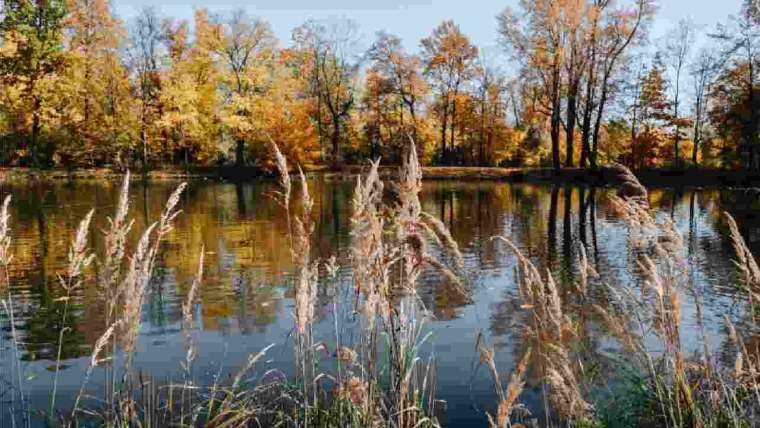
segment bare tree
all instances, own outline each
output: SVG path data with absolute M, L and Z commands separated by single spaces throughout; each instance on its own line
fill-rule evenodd
M 631 84 L 629 84 L 631 104 L 628 110 L 630 114 L 631 140 L 631 146 L 630 163 L 632 168 L 636 168 L 640 167 L 640 163 L 641 153 L 639 153 L 638 140 L 639 126 L 641 119 L 641 103 L 642 81 L 646 68 L 646 64 L 642 61 L 640 66 L 636 72 L 636 76 Z
M 694 166 L 698 166 L 698 153 L 702 140 L 707 100 L 706 95 L 709 91 L 709 87 L 712 81 L 716 63 L 714 56 L 709 50 L 703 48 L 698 55 L 696 61 L 692 64 L 690 72 L 693 79 L 694 91 L 694 118 L 693 139 L 692 162 Z
M 401 38 L 381 31 L 377 35 L 376 41 L 370 48 L 367 54 L 368 58 L 372 63 L 372 68 L 389 82 L 393 91 L 400 99 L 404 107 L 409 113 L 411 120 L 411 135 L 414 141 L 418 142 L 418 117 L 426 88 L 418 70 L 422 61 L 418 56 L 408 54 L 403 48 Z
M 674 166 L 679 167 L 681 163 L 679 149 L 681 137 L 680 131 L 682 123 L 679 110 L 681 102 L 681 75 L 688 61 L 692 46 L 695 40 L 695 31 L 693 23 L 690 19 L 682 19 L 675 28 L 668 33 L 666 46 L 667 52 L 668 63 L 674 74 L 674 89 L 672 106 L 673 110 L 674 140 Z
M 583 51 L 582 45 L 587 42 L 590 38 L 594 23 L 597 18 L 597 14 L 593 7 L 588 9 L 585 1 L 579 1 L 567 10 L 566 17 L 566 42 L 567 46 L 564 51 L 568 52 L 565 63 L 567 78 L 565 131 L 566 129 L 566 167 L 574 167 L 574 149 L 575 131 L 577 120 L 577 114 L 578 98 L 586 64 L 591 59 Z M 592 25 L 587 28 L 590 20 Z
M 151 123 L 160 112 L 160 105 L 159 98 L 161 87 L 159 68 L 163 54 L 162 48 L 162 30 L 160 21 L 155 9 L 147 7 L 141 10 L 139 15 L 135 18 L 132 26 L 130 39 L 127 51 L 128 59 L 136 82 L 135 91 L 140 102 L 139 108 L 140 126 L 140 140 L 142 148 L 142 160 L 144 168 L 148 166 L 149 160 L 149 132 Z
M 579 165 L 585 168 L 591 153 L 591 134 L 593 115 L 595 109 L 599 62 L 598 57 L 600 49 L 599 43 L 602 38 L 601 27 L 601 20 L 610 0 L 594 0 L 591 8 L 591 20 L 588 38 L 586 44 L 585 61 L 587 68 L 585 71 L 585 88 L 583 112 L 581 127 L 581 151 Z
M 613 77 L 627 49 L 637 37 L 643 33 L 641 29 L 654 12 L 651 0 L 636 0 L 635 9 L 626 11 L 616 11 L 607 18 L 607 23 L 602 31 L 604 35 L 599 42 L 598 52 L 600 57 L 599 68 L 601 78 L 598 82 L 599 98 L 586 99 L 587 108 L 592 105 L 596 110 L 589 157 L 591 168 L 597 168 L 597 161 L 601 127 L 603 120 L 606 106 L 611 94 Z
M 326 112 L 329 122 L 332 164 L 335 168 L 343 161 L 340 148 L 342 137 L 342 130 L 355 104 L 356 80 L 359 67 L 358 25 L 353 21 L 331 19 L 324 21 L 310 20 L 294 31 L 293 38 L 299 48 L 309 54 L 313 60 L 312 79 L 312 89 L 317 99 L 317 119 L 321 142 L 322 128 L 322 110 Z
M 498 16 L 499 32 L 504 44 L 512 53 L 515 59 L 520 62 L 524 70 L 537 81 L 547 105 L 543 106 L 545 112 L 550 118 L 552 153 L 552 167 L 559 171 L 560 165 L 561 100 L 562 74 L 564 62 L 564 25 L 563 20 L 568 2 L 556 2 L 548 0 L 541 0 L 533 2 L 521 1 L 522 14 L 518 14 L 508 8 Z

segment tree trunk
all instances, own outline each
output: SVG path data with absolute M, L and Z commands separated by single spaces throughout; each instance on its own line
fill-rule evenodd
M 489 157 L 487 162 L 486 165 L 489 166 L 493 166 L 493 156 L 491 156 L 492 152 L 493 142 L 493 127 L 492 125 L 488 132 L 487 142 L 486 149 L 487 153 L 489 153 Z
M 561 77 L 561 68 L 559 52 L 555 51 L 552 67 L 551 94 L 551 131 L 552 153 L 552 165 L 555 172 L 559 172 L 561 167 L 560 160 L 559 142 L 560 138 L 561 116 L 561 97 L 560 93 Z
M 441 139 L 441 164 L 446 165 L 448 160 L 447 145 L 447 140 L 448 112 L 447 101 L 442 107 Z
M 680 152 L 679 154 L 680 146 L 680 127 L 678 114 L 680 89 L 680 75 L 681 69 L 679 64 L 678 70 L 676 74 L 676 81 L 674 99 L 674 118 L 676 122 L 675 128 L 674 143 L 674 166 L 679 169 L 680 166 Z
M 552 166 L 556 173 L 561 169 L 559 145 L 561 120 L 560 112 L 560 71 L 558 62 L 555 61 L 553 73 L 552 71 L 551 106 L 552 110 L 551 115 L 551 132 L 552 154 Z
M 637 140 L 638 136 L 637 127 L 638 126 L 637 121 L 637 112 L 635 106 L 632 119 L 631 130 L 631 167 L 636 170 L 637 166 Z
M 560 110 L 558 102 L 554 102 L 552 107 L 551 124 L 552 159 L 552 166 L 556 173 L 561 169 L 559 141 L 560 139 Z
M 566 137 L 566 167 L 574 167 L 574 137 L 576 121 L 578 81 L 571 83 L 567 99 Z
M 485 126 L 486 106 L 485 97 L 481 102 L 481 115 L 479 135 L 479 146 L 478 161 L 480 166 L 484 166 L 485 162 L 485 154 L 484 150 L 485 136 Z
M 147 170 L 148 166 L 148 160 L 147 137 L 147 133 L 144 123 L 141 129 L 142 155 L 143 164 L 142 167 L 143 170 Z
M 638 165 L 637 158 L 639 156 L 637 143 L 638 135 L 640 99 L 641 95 L 641 82 L 643 65 L 637 74 L 634 92 L 634 99 L 632 108 L 631 129 L 631 158 L 630 160 L 631 168 L 636 169 Z
M 592 145 L 589 159 L 592 170 L 597 168 L 597 160 L 599 139 L 600 129 L 604 114 L 604 108 L 607 100 L 609 73 L 611 69 L 607 69 L 602 81 L 602 91 L 597 109 L 597 113 L 593 134 Z
M 583 168 L 587 168 L 587 161 L 590 154 L 590 144 L 591 122 L 593 106 L 591 98 L 593 96 L 591 88 L 592 83 L 588 83 L 586 103 L 584 108 L 583 121 L 581 129 L 581 151 L 579 165 Z
M 236 166 L 243 166 L 245 163 L 245 140 L 239 137 L 236 141 L 236 157 L 235 162 Z
M 338 117 L 334 117 L 332 123 L 333 121 L 333 130 L 331 138 L 332 144 L 332 164 L 333 168 L 337 168 L 340 164 L 340 129 L 340 121 Z
M 760 143 L 758 133 L 758 121 L 760 121 L 758 117 L 755 97 L 754 82 L 754 76 L 755 72 L 754 65 L 754 60 L 755 60 L 750 43 L 748 40 L 747 44 L 749 73 L 748 74 L 748 92 L 750 112 L 749 143 L 753 154 L 753 158 L 757 157 L 758 146 Z M 758 167 L 757 160 L 754 158 L 751 167 L 757 171 Z
M 692 163 L 694 167 L 698 167 L 698 151 L 701 138 L 701 118 L 702 102 L 700 94 L 698 94 L 696 102 L 695 111 L 694 129 L 694 133 L 692 155 Z
M 452 153 L 455 147 L 456 123 L 456 98 L 457 94 L 455 93 L 454 97 L 456 97 L 452 101 L 451 115 L 450 138 L 449 149 Z M 452 159 L 449 160 L 452 161 Z
M 586 88 L 581 140 L 581 152 L 579 164 L 582 168 L 586 168 L 588 158 L 590 154 L 590 139 L 592 112 L 594 108 L 595 89 L 596 81 L 596 33 L 599 19 L 595 18 L 593 24 L 589 46 L 587 50 L 589 68 L 588 71 L 588 77 L 586 83 Z
M 39 114 L 40 102 L 36 97 L 35 100 L 35 110 L 33 114 L 32 133 L 30 142 L 29 147 L 31 157 L 32 165 L 35 166 L 39 166 L 38 149 L 39 136 L 41 128 L 41 123 Z
M 417 143 L 418 145 L 418 134 L 417 127 L 418 127 L 415 108 L 413 103 L 409 103 L 409 107 L 412 123 L 413 128 L 412 129 L 412 138 L 416 146 Z

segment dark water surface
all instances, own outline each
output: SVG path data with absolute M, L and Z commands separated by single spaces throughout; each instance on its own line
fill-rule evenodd
M 480 365 L 475 343 L 480 332 L 496 345 L 498 366 L 505 380 L 524 350 L 519 300 L 514 279 L 515 259 L 488 238 L 497 235 L 507 236 L 566 286 L 577 280 L 577 257 L 581 245 L 607 284 L 640 285 L 627 227 L 612 215 L 608 199 L 611 189 L 486 182 L 429 182 L 424 182 L 423 209 L 443 220 L 459 243 L 472 277 L 465 296 L 435 273 L 425 275 L 418 293 L 435 318 L 425 326 L 433 335 L 423 346 L 423 357 L 434 356 L 437 378 L 437 397 L 447 403 L 441 419 L 446 426 L 486 426 L 484 412 L 497 406 L 490 373 Z M 194 366 L 198 381 L 210 384 L 215 375 L 238 371 L 250 353 L 275 343 L 252 377 L 276 367 L 289 374 L 293 365 L 291 260 L 283 211 L 268 195 L 274 188 L 272 183 L 230 184 L 192 181 L 180 204 L 183 211 L 159 258 L 159 267 L 145 303 L 135 365 L 141 372 L 159 379 L 180 381 L 185 353 L 181 305 L 195 274 L 200 246 L 205 245 L 205 272 L 196 311 L 198 355 Z M 48 408 L 56 355 L 64 292 L 56 279 L 66 265 L 70 243 L 78 223 L 91 207 L 96 209 L 90 244 L 102 251 L 104 229 L 115 208 L 120 183 L 74 182 L 3 185 L 1 195 L 12 193 L 12 263 L 10 269 L 10 293 L 16 316 L 25 393 L 34 409 Z M 731 245 L 720 215 L 722 209 L 734 213 L 752 250 L 760 250 L 760 220 L 754 214 L 759 206 L 755 194 L 741 190 L 652 190 L 651 202 L 661 216 L 672 216 L 684 237 L 690 282 L 704 293 L 706 327 L 716 349 L 724 345 L 722 315 L 733 313 L 735 272 Z M 62 354 L 63 363 L 58 384 L 57 408 L 69 410 L 79 389 L 95 341 L 105 330 L 104 304 L 92 280 L 75 295 Z M 350 221 L 353 181 L 311 179 L 316 229 L 313 246 L 318 257 L 336 256 L 342 265 L 339 282 L 350 284 Z M 136 220 L 131 240 L 159 215 L 165 201 L 177 183 L 133 184 L 130 215 Z M 350 287 L 323 287 L 319 291 L 317 338 L 333 344 L 336 302 L 349 302 Z M 16 364 L 7 313 L 0 311 L 0 408 L 10 409 L 12 367 Z M 683 298 L 683 340 L 688 349 L 697 348 L 694 299 Z M 616 352 L 612 342 L 598 327 L 579 326 L 595 353 Z M 533 412 L 540 412 L 541 385 L 530 371 L 523 400 Z M 357 322 L 347 310 L 338 310 L 345 345 L 356 341 Z M 88 394 L 97 395 L 103 390 L 104 376 L 98 368 L 89 383 Z M 5 300 L 9 290 L 0 289 Z

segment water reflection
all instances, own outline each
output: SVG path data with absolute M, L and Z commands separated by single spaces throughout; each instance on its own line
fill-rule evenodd
M 610 345 L 591 317 L 590 303 L 573 294 L 581 245 L 593 266 L 609 284 L 639 283 L 626 227 L 611 215 L 607 199 L 610 189 L 554 185 L 511 184 L 490 182 L 425 182 L 422 198 L 423 209 L 444 221 L 459 244 L 472 279 L 467 296 L 431 271 L 423 279 L 419 294 L 436 319 L 430 326 L 434 338 L 426 352 L 436 356 L 440 397 L 449 403 L 445 422 L 452 424 L 483 423 L 482 410 L 495 404 L 490 377 L 476 366 L 475 337 L 483 331 L 497 347 L 498 367 L 508 371 L 522 354 L 526 339 L 520 326 L 523 321 L 514 280 L 514 258 L 489 239 L 500 234 L 513 240 L 543 270 L 550 270 L 560 282 L 562 293 L 578 316 L 585 360 L 601 371 L 605 360 L 598 355 Z M 275 189 L 271 183 L 227 184 L 193 181 L 184 196 L 175 230 L 165 243 L 143 312 L 143 325 L 135 364 L 146 372 L 166 374 L 179 371 L 178 360 L 182 358 L 181 303 L 195 274 L 198 250 L 205 244 L 205 270 L 197 313 L 200 325 L 198 365 L 202 373 L 215 373 L 222 364 L 233 371 L 250 352 L 271 343 L 277 343 L 270 366 L 290 367 L 289 342 L 292 324 L 291 256 L 287 239 L 287 223 L 280 207 L 269 197 Z M 10 275 L 12 295 L 32 401 L 44 407 L 51 380 L 48 370 L 55 358 L 64 294 L 56 279 L 67 260 L 69 242 L 79 221 L 92 206 L 97 210 L 93 230 L 104 230 L 117 202 L 118 183 L 86 182 L 71 184 L 41 183 L 3 185 L 0 197 L 12 192 L 13 258 Z M 725 209 L 733 212 L 752 250 L 760 251 L 760 220 L 754 214 L 760 206 L 757 194 L 742 191 L 694 190 L 655 190 L 650 193 L 653 207 L 676 221 L 686 240 L 692 282 L 702 290 L 707 328 L 717 336 L 722 335 L 722 314 L 731 303 L 732 249 L 719 213 Z M 315 255 L 321 258 L 336 257 L 347 266 L 349 258 L 352 181 L 334 181 L 316 177 L 309 182 L 315 202 Z M 88 283 L 74 297 L 66 325 L 70 330 L 61 354 L 67 365 L 61 390 L 77 390 L 92 344 L 107 328 L 97 284 Z M 130 212 L 137 222 L 129 241 L 133 244 L 142 230 L 159 215 L 174 183 L 134 184 Z M 329 341 L 334 321 L 330 303 L 336 300 L 328 286 L 319 289 L 321 335 Z M 539 373 L 533 373 L 525 396 L 528 401 L 539 399 Z M 7 317 L 2 314 L 2 350 L 8 350 L 10 338 Z M 595 304 L 605 305 L 609 298 L 602 286 L 591 291 Z M 696 314 L 686 299 L 685 324 L 694 326 Z M 99 252 L 104 246 L 102 233 L 92 233 L 91 245 Z M 3 373 L 9 373 L 12 354 L 4 351 L 0 362 Z M 352 342 L 351 318 L 345 315 L 346 343 Z M 341 271 L 341 282 L 347 283 L 351 274 L 347 267 Z M 693 336 L 684 339 L 687 344 L 695 341 Z

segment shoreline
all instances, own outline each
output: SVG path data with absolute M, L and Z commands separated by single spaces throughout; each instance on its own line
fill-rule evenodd
M 606 168 L 595 170 L 576 168 L 564 168 L 557 172 L 550 168 L 455 167 L 440 166 L 423 166 L 423 180 L 493 181 L 538 183 L 545 182 L 605 185 L 617 184 L 616 172 Z M 646 169 L 633 171 L 643 184 L 661 187 L 760 187 L 760 172 L 738 171 L 711 169 Z M 141 173 L 133 172 L 134 180 L 161 181 L 192 180 L 198 179 L 238 182 L 256 180 L 267 180 L 275 177 L 255 167 L 230 167 L 161 168 Z M 20 167 L 0 167 L 0 184 L 23 181 L 96 180 L 117 180 L 124 176 L 123 172 L 108 168 L 80 169 L 73 170 L 57 169 L 43 169 Z M 303 169 L 307 175 L 319 175 L 333 179 L 345 179 L 361 173 L 367 169 L 367 165 L 347 165 L 338 170 L 333 170 L 326 167 L 312 167 Z M 385 179 L 397 175 L 398 166 L 380 166 L 380 173 Z

